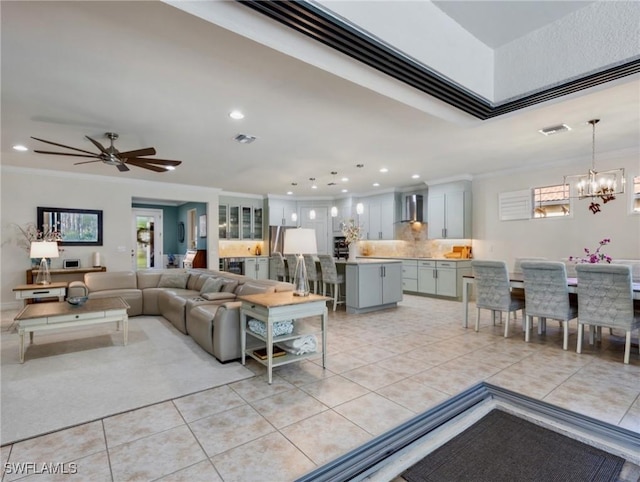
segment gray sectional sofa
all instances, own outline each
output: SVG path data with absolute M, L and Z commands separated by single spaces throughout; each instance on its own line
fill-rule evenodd
M 129 317 L 141 315 L 162 315 L 182 333 L 190 336 L 205 350 L 222 362 L 240 358 L 240 302 L 237 297 L 243 295 L 293 290 L 293 284 L 270 280 L 258 280 L 225 272 L 202 269 L 185 270 L 169 269 L 165 270 L 153 270 L 86 273 L 83 281 L 70 282 L 67 296 L 82 296 L 86 294 L 90 298 L 100 298 L 118 296 L 124 299 L 129 305 L 128 313 Z

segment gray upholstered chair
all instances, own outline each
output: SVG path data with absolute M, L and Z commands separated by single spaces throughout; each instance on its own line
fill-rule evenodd
M 310 284 L 313 282 L 313 292 L 317 294 L 319 293 L 319 289 L 322 279 L 321 272 L 318 271 L 316 267 L 316 262 L 314 256 L 309 254 L 303 254 L 307 274 L 307 278 Z
M 321 265 L 321 271 L 323 291 L 323 295 L 326 295 L 326 289 L 327 285 L 331 285 L 331 290 L 333 302 L 333 311 L 335 311 L 337 303 L 343 303 L 343 301 L 339 300 L 340 296 L 340 285 L 345 282 L 344 275 L 338 274 L 334 258 L 330 255 L 318 255 Z
M 504 337 L 508 337 L 511 311 L 524 310 L 525 303 L 523 299 L 513 296 L 511 292 L 506 262 L 502 261 L 493 261 L 473 260 L 472 265 L 476 290 L 476 297 L 477 315 L 475 327 L 475 331 L 479 331 L 480 310 L 483 309 L 491 310 L 494 326 L 496 313 L 507 312 L 507 317 L 504 333 Z
M 569 320 L 576 318 L 578 313 L 575 298 L 571 299 L 568 290 L 566 269 L 564 263 L 560 262 L 540 261 L 523 261 L 521 265 L 524 281 L 525 307 L 525 341 L 530 342 L 530 331 L 533 317 L 539 317 L 539 332 L 543 332 L 545 328 L 546 318 L 554 319 L 561 322 L 563 329 L 563 349 L 568 350 Z
M 632 331 L 640 328 L 640 313 L 634 312 L 632 280 L 632 271 L 630 266 L 611 264 L 577 264 L 576 269 L 578 281 L 578 329 L 577 354 L 582 352 L 583 333 L 584 325 L 589 325 L 591 334 L 589 343 L 593 343 L 593 333 L 595 327 L 604 327 L 623 330 L 626 334 L 624 363 L 628 365 L 630 357 Z
M 280 252 L 275 252 L 271 254 L 274 261 L 273 265 L 274 265 L 275 269 L 275 279 L 279 281 L 287 281 L 287 277 L 286 268 L 283 256 Z
M 547 259 L 548 258 L 538 257 L 516 257 L 514 261 L 514 265 L 513 272 L 516 273 L 523 273 L 522 267 L 522 263 L 528 261 L 546 261 Z
M 293 254 L 285 254 L 287 269 L 288 281 L 293 283 L 295 279 L 297 262 L 297 256 Z

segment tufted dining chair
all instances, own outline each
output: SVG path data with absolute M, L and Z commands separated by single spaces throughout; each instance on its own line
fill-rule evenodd
M 295 279 L 297 262 L 298 258 L 295 254 L 285 254 L 287 269 L 288 281 L 293 283 Z
M 319 293 L 319 288 L 321 284 L 322 278 L 321 274 L 316 267 L 316 262 L 314 256 L 309 254 L 304 254 L 303 256 L 305 264 L 307 274 L 307 278 L 309 282 L 313 282 L 313 292 L 317 294 Z
M 506 312 L 507 316 L 504 333 L 505 338 L 509 335 L 510 313 L 519 310 L 524 310 L 525 303 L 523 299 L 512 295 L 511 291 L 506 263 L 503 261 L 493 261 L 475 260 L 471 263 L 474 276 L 476 291 L 476 297 L 477 315 L 475 327 L 475 332 L 479 331 L 480 310 L 483 309 L 491 310 L 494 326 L 496 314 Z
M 333 311 L 336 311 L 336 305 L 344 301 L 339 301 L 340 295 L 340 285 L 345 282 L 344 275 L 338 274 L 334 258 L 330 255 L 317 255 L 320 261 L 323 291 L 323 295 L 326 295 L 326 289 L 327 285 L 331 285 L 331 290 L 333 302 Z
M 624 330 L 626 334 L 624 360 L 625 365 L 629 363 L 631 347 L 631 333 L 640 327 L 640 312 L 634 312 L 632 278 L 632 268 L 627 265 L 605 264 L 587 264 L 577 264 L 576 269 L 578 284 L 577 288 L 578 296 L 578 330 L 577 353 L 581 353 L 583 339 L 584 325 L 590 325 L 590 343 L 593 343 L 593 333 L 595 327 L 605 327 Z
M 525 341 L 529 343 L 532 320 L 535 316 L 539 318 L 539 334 L 545 331 L 547 318 L 554 319 L 561 322 L 563 329 L 563 350 L 568 350 L 569 320 L 576 318 L 578 314 L 576 299 L 571 297 L 568 290 L 566 268 L 564 263 L 547 261 L 523 261 L 521 265 L 524 279 L 525 311 Z
M 284 260 L 283 255 L 279 252 L 272 253 L 272 257 L 274 260 L 275 274 L 276 280 L 281 281 L 287 281 L 286 269 Z

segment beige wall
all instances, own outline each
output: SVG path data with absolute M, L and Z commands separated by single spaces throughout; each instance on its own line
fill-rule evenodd
M 601 203 L 601 212 L 593 215 L 588 208 L 590 200 L 573 200 L 571 217 L 505 221 L 498 220 L 498 193 L 562 183 L 563 175 L 586 173 L 590 160 L 582 164 L 551 167 L 534 171 L 528 170 L 473 180 L 473 250 L 475 259 L 503 259 L 512 267 L 514 258 L 531 256 L 559 259 L 582 255 L 585 247 L 594 250 L 602 238 L 611 238 L 611 243 L 605 247 L 606 253 L 616 258 L 627 259 L 640 259 L 640 214 L 630 214 L 633 176 L 640 176 L 640 162 L 637 152 L 612 156 L 606 161 L 597 160 L 596 167 L 601 170 L 624 167 L 627 180 L 627 192 L 606 205 Z
M 207 211 L 217 219 L 219 189 L 195 187 L 166 183 L 133 181 L 124 175 L 117 177 L 91 176 L 73 176 L 52 171 L 20 169 L 5 167 L 0 171 L 1 177 L 0 211 L 1 215 L 0 299 L 2 310 L 22 306 L 15 299 L 12 289 L 16 285 L 25 283 L 25 272 L 30 266 L 30 259 L 27 253 L 15 245 L 16 231 L 12 223 L 21 225 L 36 221 L 37 206 L 94 209 L 103 210 L 103 247 L 66 247 L 60 258 L 52 260 L 52 268 L 62 267 L 62 258 L 80 258 L 82 266 L 90 266 L 91 253 L 100 251 L 102 264 L 110 271 L 131 270 L 131 251 L 133 244 L 131 213 L 132 197 L 186 202 L 190 201 L 207 203 Z M 217 223 L 208 223 L 208 266 L 218 266 Z

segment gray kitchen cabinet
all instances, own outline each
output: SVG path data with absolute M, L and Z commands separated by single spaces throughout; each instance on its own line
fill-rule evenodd
M 414 292 L 418 292 L 418 261 L 406 259 L 407 260 L 402 260 L 402 283 L 403 291 Z
M 346 263 L 346 303 L 347 313 L 362 313 L 397 306 L 397 302 L 402 301 L 402 263 L 398 261 L 383 261 L 379 262 L 364 262 Z
M 278 199 L 269 199 L 268 204 L 268 213 L 269 225 L 274 226 L 278 226 L 282 225 L 287 226 L 298 226 L 298 220 L 293 221 L 292 216 L 295 212 L 297 219 L 297 205 L 295 201 L 290 201 Z
M 253 257 L 249 258 L 244 258 L 244 275 L 251 278 L 256 279 L 268 279 L 269 273 L 269 257 Z
M 393 193 L 385 194 L 363 198 L 359 201 L 363 204 L 364 210 L 363 214 L 359 216 L 360 222 L 364 227 L 363 239 L 372 240 L 393 240 L 395 237 L 394 227 L 395 215 L 395 197 Z
M 428 237 L 432 239 L 462 239 L 471 238 L 471 184 L 467 180 L 454 183 L 439 185 L 429 188 L 427 212 L 428 210 Z
M 418 293 L 454 298 L 460 298 L 462 295 L 462 277 L 471 272 L 471 262 L 468 260 L 461 261 L 435 260 L 427 260 L 423 261 L 418 261 Z

